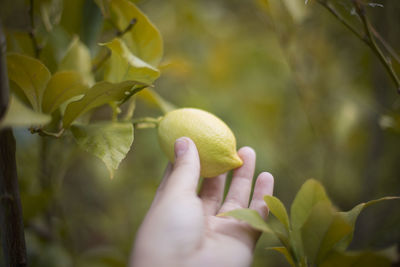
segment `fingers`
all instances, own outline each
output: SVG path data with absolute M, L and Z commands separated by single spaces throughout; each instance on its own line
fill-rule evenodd
M 152 206 L 154 206 L 156 202 L 157 203 L 165 188 L 166 182 L 168 179 L 172 171 L 172 164 L 170 163 L 169 162 L 164 172 L 164 174 L 161 182 L 156 192 L 154 199 L 152 203 Z
M 170 174 L 166 181 L 164 192 L 181 192 L 186 191 L 195 193 L 198 182 L 200 175 L 200 164 L 198 152 L 196 147 L 193 141 L 186 137 L 182 137 L 177 139 L 175 143 L 175 162 L 173 166 Z
M 226 178 L 227 174 L 226 173 L 213 178 L 204 178 L 203 183 L 199 196 L 201 199 L 203 204 L 203 208 L 205 215 L 215 215 L 219 209 L 221 205 L 223 197 L 225 185 Z
M 250 209 L 256 210 L 265 220 L 268 214 L 268 209 L 266 204 L 263 199 L 264 195 L 272 195 L 274 181 L 272 175 L 266 172 L 262 172 L 258 177 L 256 181 L 253 196 L 250 205 Z M 231 230 L 222 229 L 221 231 L 234 237 L 240 240 L 248 246 L 252 250 L 253 250 L 257 241 L 261 234 L 261 232 L 251 227 L 246 223 L 234 220 L 234 226 L 233 226 L 236 230 L 229 229 Z
M 252 199 L 249 208 L 255 210 L 261 215 L 262 218 L 266 219 L 268 215 L 268 208 L 263 198 L 264 198 L 265 195 L 273 195 L 274 180 L 273 176 L 269 173 L 267 172 L 262 172 L 258 177 L 256 181 L 256 182 Z
M 247 208 L 248 206 L 255 166 L 255 161 L 256 157 L 255 153 L 253 149 L 249 147 L 242 147 L 238 152 L 244 163 L 243 165 L 234 171 L 232 180 L 229 191 L 226 198 L 224 203 L 221 208 L 219 212 L 220 213 L 226 212 L 234 209 L 243 208 Z

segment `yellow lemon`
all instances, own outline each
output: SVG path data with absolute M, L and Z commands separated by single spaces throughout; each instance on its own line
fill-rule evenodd
M 171 162 L 174 162 L 174 144 L 176 139 L 185 136 L 191 138 L 195 143 L 199 153 L 201 168 L 201 176 L 206 177 L 214 177 L 244 164 L 236 152 L 236 140 L 234 135 L 228 126 L 220 119 L 214 115 L 203 110 L 192 108 L 180 108 L 167 113 L 160 121 L 158 127 L 158 136 L 160 145 L 162 149 L 168 157 Z

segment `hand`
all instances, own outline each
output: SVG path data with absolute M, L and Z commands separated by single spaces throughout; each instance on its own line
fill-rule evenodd
M 249 226 L 232 218 L 222 217 L 217 217 L 216 214 L 236 209 L 249 207 L 257 211 L 265 219 L 269 213 L 263 198 L 264 195 L 272 195 L 273 189 L 273 177 L 268 173 L 264 172 L 259 175 L 256 182 L 253 197 L 248 206 L 255 165 L 255 151 L 248 147 L 243 147 L 237 152 L 244 162 L 241 167 L 235 170 L 229 191 L 223 204 L 222 201 L 225 184 L 226 174 L 213 178 L 205 178 L 199 195 L 196 194 L 200 170 L 199 156 L 195 144 L 188 138 L 184 137 L 178 139 L 175 144 L 175 165 L 169 164 L 151 207 L 144 220 L 137 234 L 130 266 L 139 267 L 168 266 L 175 267 L 217 266 L 219 267 L 250 266 L 255 244 L 261 234 Z

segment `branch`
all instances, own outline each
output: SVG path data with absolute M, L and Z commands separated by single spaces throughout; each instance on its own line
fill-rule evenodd
M 125 34 L 130 31 L 137 22 L 137 18 L 133 18 L 129 23 L 123 31 L 119 30 L 117 26 L 113 22 L 112 24 L 117 30 L 115 34 L 115 37 L 121 37 Z M 92 72 L 96 72 L 106 61 L 111 55 L 111 51 L 108 49 L 106 54 L 100 59 L 98 63 L 93 65 L 92 70 Z M 112 22 L 111 19 L 110 22 Z
M 33 127 L 29 129 L 32 134 L 38 133 L 40 136 L 44 136 L 56 138 L 58 139 L 59 138 L 62 136 L 65 130 L 64 128 L 61 128 L 59 132 L 55 132 L 57 133 L 47 131 L 40 127 L 38 128 L 33 128 Z
M 346 21 L 340 14 L 328 1 L 324 0 L 317 0 L 317 2 L 323 6 L 325 8 L 334 16 L 347 28 L 356 36 L 362 41 L 368 45 L 369 47 L 370 45 L 368 41 L 368 40 L 359 33 L 356 28 Z
M 161 117 L 156 118 L 150 117 L 145 117 L 141 118 L 133 119 L 133 123 L 134 127 L 139 129 L 150 128 L 156 128 L 161 120 L 163 118 Z
M 361 19 L 364 28 L 364 32 L 365 36 L 361 35 L 354 26 L 353 26 L 341 16 L 337 10 L 326 0 L 318 0 L 316 1 L 325 8 L 343 24 L 347 28 L 357 37 L 367 45 L 377 56 L 389 74 L 396 86 L 396 90 L 400 95 L 400 80 L 397 75 L 393 68 L 390 57 L 386 57 L 375 41 L 375 36 L 378 38 L 387 51 L 395 60 L 400 61 L 397 55 L 394 51 L 386 42 L 375 30 L 370 23 L 367 17 L 366 18 L 365 10 L 359 0 L 352 0 L 353 4 L 355 8 L 356 12 Z
M 7 66 L 6 61 L 6 42 L 5 35 L 2 28 L 1 19 L 0 22 L 0 120 L 2 119 L 5 114 L 8 107 L 9 97 L 9 91 L 8 78 L 6 66 Z
M 357 0 L 353 0 L 353 4 L 357 13 L 360 17 L 363 24 L 365 33 L 368 38 L 370 45 L 370 46 L 373 51 L 378 57 L 381 62 L 384 66 L 391 77 L 396 86 L 397 91 L 400 95 L 400 80 L 397 75 L 393 68 L 390 58 L 386 57 L 382 51 L 376 43 L 376 42 L 371 29 L 372 27 L 367 17 L 366 18 L 365 10 L 361 3 Z
M 123 31 L 118 30 L 118 29 L 117 27 L 116 37 L 121 37 L 126 33 L 131 30 L 133 26 L 137 23 L 137 19 L 135 18 L 133 18 L 126 27 Z
M 370 29 L 375 37 L 377 39 L 378 39 L 383 46 L 393 59 L 394 58 L 400 65 L 400 58 L 399 56 L 393 47 L 385 40 L 383 38 L 375 29 L 372 25 L 370 25 Z
M 30 26 L 29 32 L 28 32 L 31 39 L 34 51 L 35 57 L 38 58 L 42 49 L 42 48 L 39 44 L 36 38 L 35 28 L 34 15 L 34 0 L 30 0 L 29 10 Z
M 119 106 L 120 106 L 126 102 L 128 100 L 135 94 L 138 93 L 144 89 L 149 87 L 153 87 L 153 85 L 149 85 L 146 84 L 142 85 L 141 86 L 134 89 L 127 95 L 126 95 L 124 99 L 123 99 L 119 102 Z
M 16 147 L 15 140 L 11 128 L 7 128 L 0 130 L 0 230 L 1 234 L 4 260 L 5 266 L 27 266 L 27 260 L 21 202 L 19 192 L 15 155 Z M 8 84 L 6 63 L 5 56 L 6 49 L 5 40 L 5 36 L 3 32 L 1 22 L 0 25 L 0 42 L 1 48 L 0 59 L 0 94 L 1 98 L 0 105 L 1 112 L 6 109 L 8 104 L 9 84 Z

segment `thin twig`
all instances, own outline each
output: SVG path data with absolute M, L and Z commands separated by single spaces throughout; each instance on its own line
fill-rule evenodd
M 383 38 L 375 29 L 372 25 L 370 25 L 370 29 L 373 34 L 375 37 L 375 38 L 379 40 L 379 41 L 386 50 L 390 55 L 393 59 L 395 59 L 400 65 L 400 58 L 399 56 L 393 47 L 385 40 Z
M 34 51 L 35 57 L 38 58 L 42 49 L 42 48 L 39 44 L 36 38 L 35 28 L 34 11 L 34 0 L 30 0 L 29 10 L 30 26 L 29 32 L 28 32 L 31 39 Z
M 153 85 L 149 85 L 145 84 L 141 86 L 133 89 L 124 99 L 120 101 L 119 106 L 120 106 L 126 102 L 128 100 L 135 94 L 141 91 L 146 88 L 151 87 L 153 87 Z
M 342 17 L 339 13 L 328 1 L 324 0 L 317 0 L 317 2 L 323 6 L 354 34 L 356 36 L 368 46 L 377 56 L 389 74 L 396 86 L 396 90 L 400 95 L 400 80 L 397 75 L 393 68 L 390 58 L 386 57 L 375 41 L 375 36 L 379 39 L 382 44 L 391 56 L 398 61 L 399 58 L 392 48 L 391 48 L 375 30 L 370 23 L 366 16 L 365 11 L 361 3 L 357 0 L 351 0 L 355 8 L 356 12 L 361 19 L 364 29 L 364 34 L 366 35 L 361 35 L 354 26 L 351 25 L 347 20 Z
M 340 14 L 328 1 L 324 0 L 317 0 L 319 4 L 320 4 L 324 7 L 333 15 L 347 28 L 356 36 L 362 41 L 368 45 L 369 47 L 370 45 L 367 39 L 360 34 L 354 26 L 353 26 L 343 18 Z
M 137 19 L 135 18 L 133 18 L 126 27 L 123 31 L 121 31 L 117 29 L 116 36 L 117 37 L 121 37 L 126 33 L 131 30 L 133 26 L 137 23 Z
M 162 118 L 162 117 L 155 118 L 151 117 L 142 117 L 144 118 L 140 118 L 134 119 L 132 120 L 134 127 L 141 129 L 148 128 L 153 128 L 157 127 Z
M 112 23 L 113 27 L 117 29 L 116 34 L 115 32 L 115 37 L 121 37 L 125 34 L 130 31 L 137 22 L 137 18 L 133 18 L 129 23 L 123 31 L 119 30 L 117 26 L 113 23 Z M 92 72 L 95 72 L 100 69 L 100 67 L 108 60 L 111 55 L 111 51 L 108 49 L 106 54 L 95 64 L 92 67 Z M 112 22 L 113 21 L 111 19 L 110 22 Z
M 373 51 L 378 57 L 381 62 L 384 66 L 391 77 L 396 86 L 397 91 L 400 95 L 400 80 L 397 75 L 393 68 L 390 58 L 384 55 L 384 54 L 377 44 L 373 35 L 371 28 L 372 27 L 367 17 L 366 18 L 365 10 L 359 0 L 353 0 L 353 4 L 357 13 L 360 17 L 364 27 L 365 32 L 371 45 L 370 46 Z
M 41 136 L 44 136 L 56 138 L 60 138 L 63 134 L 65 130 L 63 127 L 59 132 L 53 133 L 54 132 L 49 132 L 39 127 L 40 128 L 30 128 L 30 132 L 33 134 L 37 133 Z

